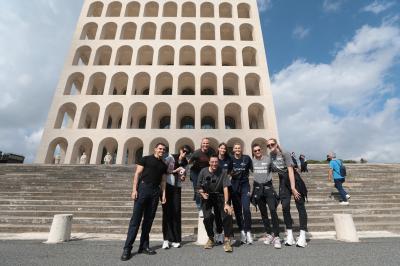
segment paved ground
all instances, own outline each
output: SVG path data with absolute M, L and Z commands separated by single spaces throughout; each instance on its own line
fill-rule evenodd
M 266 246 L 259 242 L 251 246 L 246 245 L 234 248 L 234 252 L 230 254 L 224 253 L 220 245 L 211 250 L 207 250 L 188 242 L 181 249 L 160 250 L 160 242 L 155 242 L 151 245 L 157 249 L 158 254 L 153 256 L 136 254 L 127 262 L 120 261 L 122 241 L 72 241 L 68 243 L 53 245 L 42 244 L 41 241 L 33 240 L 24 241 L 10 240 L 0 240 L 0 265 L 121 265 L 186 265 L 265 265 L 381 265 L 399 265 L 400 259 L 400 238 L 376 238 L 372 239 L 364 239 L 359 243 L 344 243 L 332 240 L 312 240 L 307 248 L 303 249 L 294 247 L 284 247 L 280 250 L 276 250 L 271 246 Z

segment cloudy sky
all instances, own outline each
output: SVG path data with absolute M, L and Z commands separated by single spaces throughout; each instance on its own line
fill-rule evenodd
M 306 1 L 284 0 L 258 0 L 279 129 L 280 139 L 285 149 L 304 153 L 311 159 L 322 159 L 328 150 L 335 150 L 340 158 L 353 159 L 365 158 L 375 162 L 399 162 L 400 137 L 400 2 L 396 0 L 320 0 Z M 83 0 L 22 0 L 12 1 L 0 0 L 0 150 L 26 155 L 28 163 L 33 161 L 57 82 L 63 66 Z

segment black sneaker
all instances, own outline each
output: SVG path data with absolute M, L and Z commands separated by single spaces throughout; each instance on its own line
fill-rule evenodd
M 120 261 L 126 261 L 130 259 L 131 257 L 131 250 L 125 249 L 124 249 L 120 259 L 122 260 Z

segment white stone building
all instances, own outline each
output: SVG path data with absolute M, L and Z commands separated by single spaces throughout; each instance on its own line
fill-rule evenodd
M 157 142 L 164 142 L 175 153 L 183 143 L 198 149 L 202 137 L 209 137 L 212 147 L 216 148 L 219 142 L 227 142 L 229 147 L 238 142 L 242 144 L 246 153 L 250 153 L 252 144 L 256 142 L 264 145 L 264 139 L 278 135 L 262 34 L 256 0 L 222 1 L 177 0 L 173 1 L 148 0 L 85 0 L 73 39 L 72 46 L 56 90 L 36 159 L 36 163 L 53 163 L 56 156 L 62 164 L 77 164 L 82 154 L 86 153 L 88 164 L 103 164 L 105 154 L 111 153 L 115 164 L 132 164 L 141 156 L 150 153 Z

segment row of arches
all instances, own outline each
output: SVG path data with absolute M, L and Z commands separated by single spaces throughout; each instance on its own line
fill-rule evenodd
M 152 83 L 151 76 L 145 72 L 140 72 L 134 76 L 132 86 L 128 86 L 129 80 L 128 74 L 121 72 L 116 73 L 112 77 L 108 88 L 106 88 L 106 74 L 99 72 L 92 74 L 88 82 L 86 92 L 83 93 L 84 73 L 77 72 L 70 75 L 66 83 L 64 90 L 64 95 L 78 95 L 82 94 L 91 95 L 150 95 L 150 89 L 152 86 L 153 90 L 152 95 L 218 95 L 218 78 L 216 74 L 208 72 L 201 75 L 199 82 L 196 82 L 195 75 L 189 72 L 185 72 L 179 75 L 176 82 L 171 73 L 166 72 L 162 72 L 155 76 L 154 84 Z M 229 72 L 222 76 L 223 95 L 243 95 L 244 93 L 248 96 L 256 96 L 261 95 L 261 80 L 259 75 L 255 73 L 250 73 L 245 75 L 243 85 L 238 75 L 231 72 Z M 186 61 L 191 59 L 185 56 Z
M 61 164 L 79 164 L 81 156 L 85 153 L 86 157 L 86 164 L 104 164 L 104 157 L 108 152 L 112 157 L 112 164 L 125 164 L 129 165 L 138 162 L 143 155 L 149 154 L 153 154 L 153 147 L 160 142 L 166 144 L 168 151 L 176 154 L 183 145 L 188 145 L 193 151 L 196 147 L 194 142 L 191 138 L 185 137 L 180 139 L 173 144 L 166 139 L 161 137 L 153 139 L 146 150 L 144 148 L 144 143 L 139 137 L 132 137 L 127 140 L 119 142 L 115 138 L 111 137 L 104 138 L 96 145 L 97 149 L 94 148 L 94 143 L 90 137 L 83 137 L 77 140 L 72 145 L 72 151 L 69 151 L 70 148 L 69 143 L 66 138 L 58 137 L 51 141 L 48 147 L 45 162 L 49 164 L 55 163 L 55 158 L 59 157 Z M 235 137 L 226 141 L 229 150 L 231 150 L 234 144 L 239 143 L 242 145 L 243 150 L 247 150 L 246 142 L 239 138 Z M 251 146 L 256 143 L 266 150 L 265 138 L 260 137 L 253 139 L 250 145 Z M 210 146 L 216 151 L 219 143 L 217 139 L 210 137 Z M 67 152 L 70 152 L 68 158 L 66 158 Z M 122 152 L 122 156 L 118 154 Z
M 178 17 L 178 5 L 174 2 L 171 1 L 167 2 L 162 5 L 162 12 L 160 15 L 160 6 L 157 2 L 153 1 L 146 3 L 143 10 L 141 10 L 141 6 L 139 2 L 135 1 L 130 2 L 125 6 L 125 10 L 123 10 L 123 6 L 121 2 L 117 1 L 111 2 L 106 8 L 102 2 L 96 1 L 90 5 L 87 15 L 89 17 L 99 17 L 103 15 L 103 10 L 105 10 L 104 16 L 109 17 L 119 17 L 122 15 L 126 17 L 136 17 L 140 16 L 149 17 L 157 17 L 161 15 L 164 17 Z M 246 3 L 239 3 L 237 6 L 237 14 L 233 14 L 233 7 L 231 3 L 224 2 L 218 5 L 218 10 L 215 10 L 214 4 L 210 2 L 205 2 L 200 5 L 199 10 L 199 14 L 197 14 L 197 8 L 195 3 L 191 2 L 182 3 L 180 15 L 182 17 L 194 17 L 198 16 L 203 17 L 215 17 L 217 13 L 220 18 L 231 18 L 235 17 L 240 18 L 250 18 L 251 13 L 250 10 L 250 6 Z
M 147 107 L 144 103 L 138 102 L 131 105 L 127 114 L 124 114 L 124 108 L 122 104 L 116 102 L 108 104 L 103 111 L 98 103 L 92 102 L 83 106 L 80 112 L 80 116 L 75 126 L 79 129 L 94 129 L 98 128 L 107 129 L 119 129 L 123 128 L 130 129 L 168 129 L 172 128 L 181 129 L 194 129 L 198 128 L 205 129 L 219 129 L 219 111 L 220 107 L 213 103 L 205 103 L 199 109 L 200 113 L 196 114 L 196 108 L 190 103 L 186 102 L 181 104 L 174 110 L 175 116 L 175 125 L 171 126 L 172 120 L 171 121 L 172 108 L 168 103 L 162 102 L 155 105 L 152 109 L 150 114 Z M 222 116 L 225 120 L 223 124 L 225 129 L 238 129 L 247 128 L 242 125 L 242 117 L 247 114 L 242 114 L 242 107 L 236 103 L 229 103 L 224 106 Z M 59 108 L 54 127 L 56 129 L 62 129 L 73 128 L 77 111 L 77 106 L 73 103 L 69 102 L 64 104 Z M 264 116 L 265 110 L 264 106 L 258 103 L 253 103 L 247 107 L 248 122 L 248 129 L 265 129 Z M 103 114 L 103 119 L 100 118 L 100 114 Z M 195 123 L 198 118 L 199 123 Z M 123 125 L 124 120 L 127 122 Z
M 175 65 L 175 51 L 174 47 L 167 45 L 159 48 L 158 55 L 155 55 L 153 47 L 148 45 L 140 47 L 137 51 L 136 60 L 133 59 L 134 52 L 132 47 L 126 45 L 119 48 L 116 53 L 114 62 L 111 62 L 113 50 L 110 46 L 105 45 L 98 48 L 93 61 L 93 65 L 133 65 L 133 61 L 137 65 L 155 65 L 154 58 L 157 58 L 157 65 Z M 205 66 L 213 66 L 217 65 L 217 52 L 215 48 L 211 46 L 205 46 L 200 49 L 200 65 Z M 237 52 L 235 48 L 231 46 L 227 46 L 222 48 L 220 52 L 220 66 L 237 66 Z M 179 65 L 197 65 L 196 58 L 196 50 L 191 46 L 184 46 L 179 51 Z M 72 64 L 75 65 L 89 65 L 90 59 L 92 52 L 92 48 L 88 46 L 81 46 L 76 51 Z M 257 52 L 255 48 L 248 46 L 242 49 L 241 53 L 242 57 L 241 64 L 244 66 L 257 66 Z
M 119 34 L 119 40 L 132 40 L 136 39 L 147 40 L 152 40 L 156 39 L 157 33 L 157 25 L 153 22 L 146 22 L 140 27 L 141 31 L 137 33 L 138 26 L 133 22 L 124 23 Z M 94 40 L 97 38 L 101 40 L 113 40 L 117 39 L 118 27 L 117 23 L 109 22 L 103 25 L 99 36 L 97 37 L 98 28 L 99 28 L 98 24 L 94 22 L 90 22 L 84 26 L 80 37 L 81 40 Z M 219 39 L 224 41 L 235 40 L 239 39 L 235 36 L 235 29 L 233 24 L 229 23 L 224 23 L 219 26 L 219 34 L 215 29 L 215 25 L 207 22 L 200 25 L 199 28 L 200 35 L 199 36 L 200 40 L 216 40 L 216 36 L 219 36 Z M 162 24 L 158 35 L 160 40 L 173 40 L 177 39 L 177 26 L 171 22 L 167 22 Z M 195 40 L 199 37 L 196 36 L 196 28 L 195 23 L 187 22 L 180 25 L 180 34 L 179 38 L 182 40 Z M 247 22 L 239 26 L 239 38 L 242 41 L 253 41 L 253 26 Z

